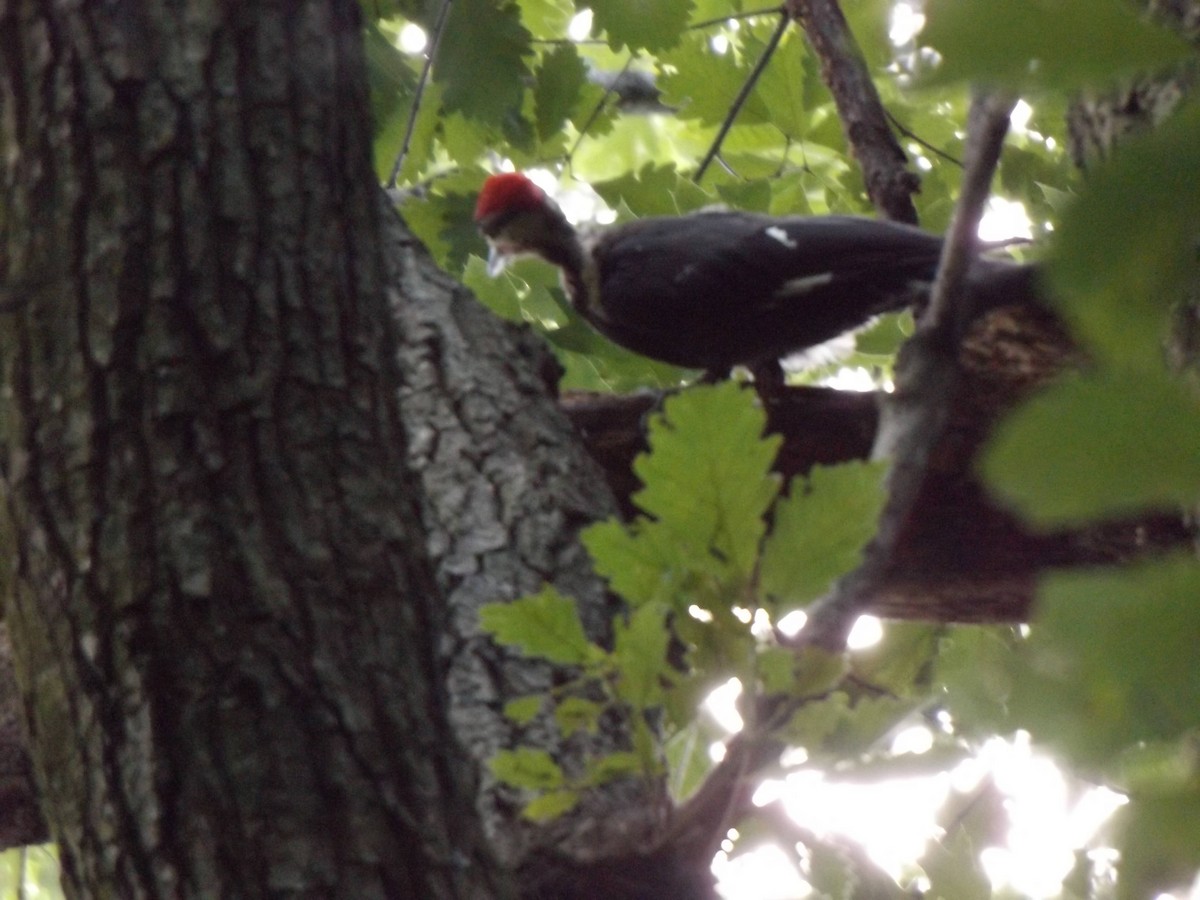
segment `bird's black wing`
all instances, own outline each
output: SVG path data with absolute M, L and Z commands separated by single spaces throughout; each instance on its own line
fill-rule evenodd
M 877 313 L 902 306 L 911 299 L 913 282 L 928 281 L 935 274 L 942 238 L 905 225 L 854 217 L 800 217 L 776 219 L 744 213 L 713 213 L 678 218 L 642 220 L 609 233 L 595 245 L 596 274 L 604 307 L 589 318 L 612 339 L 646 355 L 687 366 L 714 369 L 773 358 L 828 340 L 867 321 Z

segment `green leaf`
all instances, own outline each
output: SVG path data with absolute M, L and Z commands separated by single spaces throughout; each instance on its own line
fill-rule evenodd
M 661 57 L 667 71 L 658 82 L 665 103 L 678 108 L 678 117 L 708 125 L 719 125 L 729 114 L 730 105 L 738 95 L 751 70 L 751 61 L 740 60 L 732 53 L 718 54 L 712 49 L 707 34 L 695 33 L 686 36 L 680 45 Z M 737 121 L 741 124 L 769 122 L 767 104 L 756 94 L 752 94 L 739 112 Z
M 834 580 L 857 565 L 861 558 L 861 549 L 874 533 L 879 512 L 886 497 L 882 489 L 883 463 L 855 463 L 814 467 L 806 485 L 793 484 L 791 494 L 776 505 L 772 532 L 764 547 L 760 575 L 762 590 L 789 605 L 802 605 L 823 594 Z
M 462 277 L 462 282 L 474 295 L 480 301 L 497 315 L 510 321 L 519 322 L 523 320 L 516 281 L 506 273 L 498 277 L 492 277 L 487 272 L 486 262 L 478 256 L 473 255 L 468 258 Z
M 409 197 L 399 209 L 404 220 L 430 251 L 440 266 L 447 271 L 458 272 L 464 268 L 471 253 L 478 255 L 484 252 L 485 246 L 472 222 L 475 193 L 460 192 L 452 189 L 446 193 L 431 193 L 424 199 Z
M 686 178 L 681 177 L 673 165 L 646 165 L 637 172 L 606 181 L 596 183 L 592 186 L 611 207 L 617 208 L 624 204 L 630 212 L 639 217 L 658 215 L 680 215 L 713 204 L 713 198 Z
M 895 63 L 896 48 L 889 37 L 890 19 L 895 4 L 889 0 L 856 0 L 851 3 L 842 4 L 849 28 L 870 69 L 878 73 Z
M 574 46 L 570 44 L 560 44 L 544 56 L 538 73 L 534 91 L 537 133 L 540 140 L 545 141 L 563 128 L 563 124 L 572 114 L 586 80 L 586 69 Z
M 806 877 L 818 897 L 834 900 L 854 900 L 859 879 L 852 862 L 845 850 L 831 843 L 820 841 L 814 841 L 807 845 L 808 855 L 806 870 Z
M 579 697 L 568 697 L 555 707 L 555 718 L 560 731 L 564 737 L 569 737 L 578 732 L 582 731 L 592 734 L 596 733 L 600 716 L 604 708 L 596 702 Z
M 1159 370 L 1113 372 L 1093 370 L 1086 375 L 1067 377 L 1034 397 L 1001 423 L 986 453 L 983 469 L 990 483 L 1037 523 L 1083 522 L 1100 516 L 1128 513 L 1149 507 L 1192 504 L 1200 493 L 1200 407 L 1191 392 Z
M 691 556 L 691 548 L 679 541 L 671 530 L 659 522 L 640 520 L 629 526 L 614 519 L 589 526 L 580 536 L 593 559 L 597 572 L 608 580 L 612 590 L 632 604 L 644 604 L 659 601 L 669 602 L 673 608 L 681 609 L 681 591 L 690 580 L 689 568 L 695 564 Z
M 845 654 L 830 652 L 814 646 L 806 648 L 797 655 L 793 668 L 793 692 L 798 696 L 820 696 L 826 694 L 840 682 L 847 670 Z
M 541 592 L 507 603 L 493 603 L 484 605 L 480 611 L 481 627 L 502 644 L 518 648 L 526 655 L 540 657 L 556 663 L 582 665 L 602 657 L 604 652 L 588 641 L 579 618 L 575 602 L 559 593 L 554 587 L 547 585 Z
M 1005 146 L 1003 162 L 999 170 L 1000 186 L 1006 197 L 1022 200 L 1026 205 L 1046 202 L 1045 184 L 1070 185 L 1072 178 L 1065 155 L 1057 153 L 1051 154 L 1041 145 L 1029 146 Z
M 843 719 L 850 714 L 849 697 L 841 690 L 819 701 L 807 702 L 793 714 L 784 730 L 786 736 L 791 743 L 806 748 L 817 747 L 834 732 Z
M 962 80 L 1000 84 L 1020 90 L 1043 88 L 1065 91 L 1096 83 L 1108 83 L 1118 75 L 1159 70 L 1190 58 L 1193 51 L 1180 36 L 1138 14 L 1134 5 L 1118 0 L 1010 0 L 1001 4 L 988 0 L 932 0 L 926 8 L 927 24 L 919 39 L 941 55 L 941 63 L 926 75 L 932 85 Z
M 465 116 L 460 112 L 448 112 L 440 107 L 436 111 L 442 146 L 451 158 L 461 160 L 473 160 L 485 153 L 488 147 L 496 143 L 499 138 L 494 126 Z M 433 88 L 439 88 L 434 83 Z M 478 181 L 474 187 L 478 188 Z
M 943 695 L 945 705 L 953 717 L 956 731 L 975 736 L 988 735 L 1014 728 L 1008 719 L 1008 702 L 1011 694 L 1016 662 L 1014 645 L 1016 640 L 1014 629 L 1005 627 L 962 625 L 947 628 L 943 633 L 939 652 L 934 665 L 933 679 Z
M 665 400 L 662 414 L 650 418 L 648 433 L 650 452 L 635 459 L 634 471 L 646 486 L 633 497 L 637 506 L 671 529 L 700 554 L 713 554 L 739 572 L 748 575 L 754 566 L 764 528 L 763 517 L 778 492 L 778 478 L 769 471 L 781 441 L 778 436 L 762 437 L 767 419 L 753 391 L 727 381 L 719 385 L 698 386 Z
M 568 789 L 561 789 L 542 794 L 527 804 L 521 812 L 524 817 L 535 822 L 546 822 L 557 818 L 568 812 L 578 804 L 579 796 L 576 791 Z
M 871 647 L 854 651 L 849 656 L 851 671 L 858 680 L 898 696 L 907 696 L 914 692 L 927 690 L 932 666 L 943 628 L 918 622 L 893 622 L 885 624 L 882 639 Z
M 646 387 L 663 389 L 676 387 L 691 376 L 687 371 L 648 359 L 618 346 L 600 335 L 580 318 L 573 315 L 566 326 L 544 335 L 559 352 L 558 356 L 567 371 L 560 383 L 560 391 L 576 390 L 608 393 L 627 392 Z
M 1196 224 L 1200 219 L 1200 104 L 1192 103 L 1151 133 L 1125 141 L 1111 162 L 1092 174 L 1085 193 L 1065 214 L 1048 266 L 1053 298 L 1061 296 L 1057 304 L 1089 349 L 1114 362 L 1146 368 L 1159 364 L 1167 311 L 1182 299 L 1186 287 L 1200 282 L 1200 257 L 1196 243 Z
M 603 30 L 612 49 L 620 50 L 622 46 L 653 51 L 665 49 L 677 43 L 693 7 L 693 0 L 590 0 L 589 5 L 594 15 L 594 28 Z
M 666 660 L 666 651 L 670 635 L 665 623 L 666 607 L 658 604 L 647 604 L 633 610 L 627 624 L 618 618 L 614 623 L 614 643 L 613 659 L 617 667 L 618 679 L 616 687 L 618 696 L 637 710 L 642 710 L 660 703 L 663 695 L 662 680 L 669 675 Z
M 802 138 L 808 126 L 808 111 L 805 104 L 805 90 L 806 68 L 803 62 L 807 52 L 800 32 L 794 29 L 781 43 L 754 89 L 766 108 L 766 120 L 775 126 L 788 138 L 795 139 Z
M 1193 788 L 1200 772 L 1200 762 L 1196 754 L 1195 734 L 1190 732 L 1173 741 L 1140 741 L 1128 747 L 1118 755 L 1112 780 L 1128 794 L 1159 795 Z
M 856 353 L 879 356 L 893 356 L 903 342 L 914 333 L 914 324 L 911 312 L 882 315 L 873 325 L 855 335 Z
M 721 199 L 733 208 L 750 211 L 767 212 L 771 200 L 772 188 L 772 182 L 766 178 L 718 185 L 717 190 Z
M 697 719 L 693 719 L 688 724 L 670 737 L 664 746 L 664 754 L 668 764 L 668 787 L 671 797 L 677 803 L 681 803 L 690 797 L 704 781 L 714 764 L 709 752 L 709 747 L 719 736 L 707 728 Z
M 524 23 L 536 38 L 546 40 L 559 39 L 564 36 L 575 13 L 574 4 L 565 0 L 523 0 L 520 4 Z
M 505 717 L 520 725 L 527 724 L 537 716 L 546 698 L 541 693 L 517 698 L 506 703 L 503 710 Z
M 53 844 L 14 846 L 0 853 L 0 880 L 5 896 L 13 898 L 28 897 L 44 900 L 62 900 L 64 894 L 61 885 L 61 876 L 57 845 Z
M 777 492 L 777 478 L 768 471 L 778 445 L 778 437 L 760 438 L 766 419 L 752 392 L 729 382 L 720 386 L 698 386 L 666 400 L 663 414 L 652 417 L 649 427 L 650 452 L 637 458 L 633 469 L 646 486 L 633 500 L 654 519 L 640 519 L 628 527 L 614 521 L 591 526 L 582 536 L 600 574 L 608 578 L 614 590 L 634 603 L 660 601 L 682 610 L 692 601 L 708 608 L 719 602 L 728 606 L 733 592 L 750 577 L 764 528 L 763 515 Z M 693 588 L 701 593 L 689 600 Z
M 817 748 L 809 747 L 813 761 L 825 760 L 826 764 L 834 764 L 847 758 L 882 749 L 880 743 L 921 704 L 921 700 L 882 696 L 857 698 L 849 709 L 844 713 L 831 733 L 827 735 Z
M 811 761 L 818 765 L 841 765 L 853 758 L 878 749 L 878 743 L 916 708 L 918 702 L 888 697 L 859 697 L 852 702 L 844 690 L 836 690 L 821 699 L 805 703 L 790 719 L 783 732 L 790 742 L 807 750 Z
M 416 77 L 407 60 L 394 44 L 377 26 L 370 25 L 364 31 L 364 47 L 371 96 L 372 118 L 375 128 L 375 170 L 381 181 L 389 177 L 393 163 L 403 142 L 410 108 L 415 94 Z M 422 107 L 409 148 L 405 171 L 409 174 L 420 170 L 428 161 L 439 98 L 434 97 L 427 107 Z
M 473 254 L 468 260 L 461 281 L 486 306 L 501 317 L 514 322 L 532 323 L 540 329 L 558 330 L 571 319 L 572 313 L 564 309 L 548 286 L 556 283 L 557 277 L 549 267 L 537 260 L 519 260 L 511 264 L 497 277 L 488 276 L 485 260 Z
M 524 57 L 531 53 L 530 34 L 520 22 L 518 5 L 497 0 L 455 0 L 449 14 L 434 69 L 434 78 L 444 89 L 443 99 L 447 111 L 459 111 L 469 117 L 497 124 L 520 109 L 524 87 L 530 73 Z
M 520 747 L 514 750 L 502 750 L 490 759 L 488 764 L 494 776 L 503 783 L 519 788 L 542 790 L 554 790 L 560 788 L 565 782 L 564 773 L 547 751 L 527 747 Z
M 641 774 L 643 770 L 642 760 L 638 754 L 630 751 L 617 751 L 589 760 L 587 764 L 587 775 L 584 783 L 591 785 L 600 785 L 621 777 L 633 774 Z
M 1039 741 L 1050 746 L 1077 765 L 1115 775 L 1127 749 L 1144 742 L 1173 741 L 1200 726 L 1200 681 L 1195 672 L 1196 643 L 1200 632 L 1200 564 L 1188 557 L 1119 570 L 1055 575 L 1046 582 L 1030 637 L 1021 656 L 1026 664 L 1016 669 L 1010 703 L 1013 726 L 1025 728 Z
M 987 781 L 981 795 L 964 798 L 962 803 L 950 806 L 941 817 L 949 831 L 945 837 L 932 845 L 920 863 L 930 882 L 930 889 L 924 893 L 931 900 L 992 900 L 993 894 L 990 881 L 979 860 L 979 851 L 1001 839 L 996 833 L 996 823 L 1005 821 L 1003 798 L 991 783 Z M 959 807 L 969 804 L 965 810 Z
M 1117 887 L 1117 900 L 1136 900 L 1157 896 L 1159 892 L 1190 883 L 1200 865 L 1200 790 L 1194 787 L 1190 791 L 1164 796 L 1133 796 L 1130 803 L 1117 812 L 1113 822 L 1117 835 L 1116 845 L 1120 852 Z
M 755 659 L 757 679 L 763 693 L 767 695 L 790 693 L 796 684 L 797 653 L 792 649 L 781 646 L 767 646 L 758 652 Z

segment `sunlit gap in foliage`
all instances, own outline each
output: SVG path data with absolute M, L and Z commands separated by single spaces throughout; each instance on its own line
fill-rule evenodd
M 819 385 L 834 389 L 846 391 L 865 392 L 880 390 L 891 393 L 895 384 L 888 378 L 880 380 L 877 374 L 868 368 L 860 366 L 841 367 L 831 375 L 820 380 Z
M 1028 734 L 1020 732 L 1013 739 L 991 738 L 971 757 L 952 769 L 926 776 L 874 780 L 866 783 L 838 782 L 818 768 L 803 768 L 809 757 L 803 748 L 790 749 L 781 760 L 781 768 L 794 770 L 780 778 L 764 779 L 753 798 L 757 806 L 780 803 L 791 821 L 822 839 L 848 839 L 860 845 L 875 864 L 901 884 L 920 882 L 919 859 L 946 834 L 937 824 L 942 809 L 952 797 L 962 802 L 991 785 L 1001 794 L 1008 828 L 1001 845 L 982 848 L 981 863 L 994 889 L 1012 891 L 1029 898 L 1059 897 L 1063 880 L 1075 865 L 1075 851 L 1089 845 L 1103 824 L 1126 801 L 1122 795 L 1103 787 L 1090 788 L 1073 799 L 1066 777 L 1052 760 L 1032 750 Z M 731 857 L 737 835 L 733 834 L 712 864 L 721 895 L 729 900 L 788 900 L 813 894 L 786 849 L 771 843 L 760 844 Z M 950 716 L 944 712 L 899 729 L 890 738 L 889 754 L 916 757 L 935 748 L 934 730 L 953 732 Z M 702 708 L 717 726 L 732 736 L 744 727 L 737 706 L 743 685 L 732 678 L 708 695 Z M 851 650 L 877 643 L 884 626 L 876 617 L 863 616 L 856 625 L 850 640 Z M 1112 865 L 1111 852 L 1101 848 L 1087 853 L 1097 873 Z M 793 634 L 802 627 L 804 614 L 797 611 L 779 623 Z M 724 744 L 709 747 L 714 762 L 724 757 Z
M 744 724 L 736 706 L 744 688 L 739 678 L 731 678 L 710 693 L 702 703 L 703 709 L 723 731 L 730 735 L 740 732 Z M 876 616 L 864 615 L 858 618 L 847 640 L 849 650 L 860 650 L 876 645 L 883 637 L 882 623 Z M 734 607 L 733 614 L 746 624 L 751 624 L 751 630 L 758 637 L 765 638 L 771 633 L 772 627 L 766 612 L 758 609 L 753 615 L 747 610 Z M 778 624 L 779 630 L 786 635 L 795 636 L 803 626 L 807 615 L 802 611 L 795 611 L 782 618 Z M 724 756 L 724 746 L 720 742 L 710 746 L 710 756 L 718 760 Z M 711 614 L 694 606 L 689 612 L 697 618 L 703 620 L 701 614 L 711 619 Z
M 836 782 L 820 769 L 800 769 L 781 779 L 765 779 L 753 797 L 757 806 L 780 802 L 790 819 L 822 839 L 848 839 L 860 845 L 875 864 L 901 884 L 921 881 L 917 861 L 928 852 L 930 844 L 946 836 L 936 823 L 941 809 L 953 797 L 961 802 L 991 779 L 1001 793 L 1009 827 L 1002 845 L 982 848 L 981 863 L 994 889 L 1030 898 L 1060 897 L 1063 881 L 1075 863 L 1074 851 L 1089 844 L 1105 821 L 1125 800 L 1106 788 L 1092 788 L 1072 803 L 1064 776 L 1052 761 L 1031 751 L 1026 734 L 1013 741 L 994 738 L 978 754 L 950 771 L 922 777 L 899 778 L 863 783 Z M 811 890 L 782 847 L 768 842 L 731 858 L 732 844 L 713 861 L 721 895 L 729 900 L 780 900 L 811 895 Z M 934 746 L 928 730 L 916 725 L 896 734 L 891 751 L 919 755 Z M 1111 851 L 1100 849 L 1087 853 L 1099 875 L 1111 863 Z M 791 760 L 793 766 L 803 766 L 803 752 Z
M 951 773 L 956 790 L 971 789 L 989 774 L 1004 797 L 1009 828 L 1006 837 L 1006 845 L 984 848 L 979 859 L 995 888 L 1006 888 L 1033 898 L 1057 897 L 1062 891 L 1062 881 L 1075 864 L 1074 851 L 1088 845 L 1111 815 L 1127 801 L 1123 795 L 1104 787 L 1091 787 L 1072 801 L 1070 787 L 1061 769 L 1049 758 L 1033 751 L 1028 734 L 1020 731 L 1012 742 L 996 737 L 986 743 L 975 757 L 964 762 Z M 1108 851 L 1100 848 L 1088 854 L 1101 868 Z
M 1035 129 L 1030 128 L 1030 123 L 1034 114 L 1034 108 L 1022 98 L 1016 104 L 1010 116 L 1010 129 L 1015 134 L 1024 136 L 1034 143 L 1042 144 L 1047 150 L 1052 152 L 1057 149 L 1058 143 L 1055 138 L 1043 134 Z
M 580 42 L 590 38 L 593 20 L 593 13 L 590 9 L 585 8 L 577 13 L 571 20 L 567 28 L 567 34 L 571 41 Z
M 714 54 L 719 55 L 725 55 L 730 51 L 732 44 L 730 37 L 726 34 L 718 32 L 710 37 L 709 44 Z M 735 20 L 731 20 L 727 23 L 727 27 L 730 32 L 736 32 L 739 28 L 739 23 Z
M 575 225 L 590 223 L 601 225 L 610 225 L 616 220 L 616 212 L 608 207 L 600 196 L 586 183 L 579 181 L 572 182 L 572 186 L 564 189 L 560 183 L 557 173 L 545 168 L 530 168 L 523 171 L 535 184 L 547 193 L 559 206 L 568 220 Z M 504 171 L 514 171 L 516 167 L 508 160 L 504 160 L 499 168 Z
M 892 6 L 889 20 L 888 37 L 896 51 L 890 70 L 901 85 L 909 84 L 918 70 L 935 67 L 939 61 L 938 55 L 929 48 L 919 46 L 918 37 L 926 23 L 923 0 L 897 0 Z
M 977 232 L 980 239 L 986 241 L 1000 241 L 1018 238 L 1031 239 L 1033 234 L 1033 224 L 1024 205 L 1019 202 L 992 195 L 988 201 Z
M 973 755 L 949 770 L 923 776 L 874 779 L 866 782 L 837 781 L 821 768 L 805 767 L 810 757 L 803 747 L 789 749 L 780 760 L 783 777 L 764 779 L 753 796 L 755 805 L 780 804 L 790 819 L 820 839 L 854 841 L 885 872 L 900 883 L 918 885 L 922 878 L 918 863 L 933 843 L 948 837 L 937 821 L 950 800 L 969 805 L 973 796 L 994 789 L 1001 797 L 1007 830 L 996 846 L 981 847 L 980 862 L 994 889 L 1032 898 L 1056 898 L 1076 861 L 1076 851 L 1089 846 L 1104 823 L 1127 800 L 1104 786 L 1073 793 L 1063 772 L 1049 757 L 1033 752 L 1028 733 L 1020 732 L 1011 739 L 996 737 L 984 742 Z M 729 900 L 789 900 L 814 894 L 794 860 L 804 858 L 804 849 L 762 842 L 732 856 L 739 836 L 733 831 L 713 863 L 721 895 Z M 899 728 L 888 739 L 887 753 L 893 757 L 916 758 L 934 749 L 936 733 L 953 734 L 953 720 L 946 711 L 938 711 Z M 734 677 L 711 692 L 702 704 L 703 713 L 730 737 L 745 727 L 737 705 L 744 686 Z M 875 616 L 861 616 L 847 641 L 851 652 L 875 645 L 883 637 L 884 625 Z M 1087 851 L 1097 877 L 1113 866 L 1112 852 L 1103 848 Z M 799 610 L 781 618 L 777 627 L 792 637 L 804 627 L 805 613 Z M 718 741 L 708 748 L 715 763 L 724 758 L 726 746 Z M 758 617 L 742 609 L 744 621 L 758 623 Z
M 422 54 L 428 43 L 428 36 L 425 30 L 415 23 L 409 22 L 402 26 L 395 39 L 395 46 L 404 53 L 410 55 Z
M 1200 900 L 1200 876 L 1198 876 L 1191 887 L 1187 894 L 1173 893 L 1161 893 L 1155 896 L 1154 900 Z M 1119 855 L 1112 851 L 1113 858 L 1110 862 L 1110 867 L 1115 865 L 1115 860 Z
M 902 47 L 910 44 L 925 25 L 925 16 L 921 10 L 923 3 L 905 1 L 894 3 L 891 11 L 888 34 L 893 46 Z
M 881 619 L 871 615 L 861 615 L 856 621 L 847 639 L 847 647 L 851 650 L 862 650 L 875 645 L 883 638 Z M 799 634 L 807 620 L 807 614 L 802 610 L 796 610 L 781 617 L 777 625 L 779 631 L 785 636 L 791 638 Z

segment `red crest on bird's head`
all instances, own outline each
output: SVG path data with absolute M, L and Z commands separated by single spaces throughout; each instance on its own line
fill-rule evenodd
M 503 211 L 514 211 L 522 209 L 534 209 L 542 206 L 545 201 L 545 192 L 521 172 L 492 174 L 484 183 L 479 193 L 473 219 L 478 222 L 495 213 Z

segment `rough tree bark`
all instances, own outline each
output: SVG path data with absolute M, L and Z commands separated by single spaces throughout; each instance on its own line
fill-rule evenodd
M 0 3 L 0 87 L 5 115 L 3 260 L 18 309 L 0 322 L 5 491 L 3 592 L 43 807 L 60 847 L 67 895 L 81 897 L 503 897 L 510 889 L 487 849 L 472 802 L 473 767 L 454 747 L 433 644 L 442 619 L 441 595 L 425 550 L 415 479 L 408 474 L 374 183 L 358 7 L 349 0 L 221 4 L 33 2 Z
M 560 879 L 556 873 L 649 846 L 671 809 L 661 780 L 624 779 L 589 790 L 571 813 L 537 828 L 516 814 L 522 798 L 494 781 L 486 762 L 500 750 L 529 745 L 549 752 L 569 775 L 582 775 L 587 760 L 629 746 L 620 718 L 608 716 L 595 736 L 582 732 L 565 741 L 549 714 L 521 729 L 503 714 L 504 703 L 521 696 L 543 694 L 578 675 L 570 669 L 527 658 L 492 641 L 479 627 L 478 609 L 484 604 L 536 592 L 548 582 L 575 600 L 590 638 L 606 644 L 615 609 L 578 538 L 579 528 L 616 511 L 615 502 L 600 471 L 554 400 L 557 366 L 541 338 L 499 320 L 437 267 L 416 240 L 397 223 L 386 234 L 396 317 L 400 327 L 401 411 L 409 436 L 409 458 L 422 483 L 421 499 L 428 544 L 449 614 L 439 641 L 446 663 L 451 722 L 462 745 L 480 769 L 479 807 L 491 845 L 505 863 L 523 869 L 522 887 L 552 897 L 573 897 L 575 878 Z M 653 883 L 668 896 L 691 896 L 674 889 L 676 876 L 691 880 L 688 872 L 671 873 L 666 865 Z M 615 887 L 605 896 L 634 898 L 638 892 Z M 594 868 L 582 896 L 596 887 Z
M 326 1 L 280 12 L 258 3 L 178 20 L 167 6 L 131 3 L 94 11 L 67 2 L 0 6 L 3 102 L 8 110 L 4 287 L 17 301 L 8 342 L 10 537 L 14 576 L 6 586 L 40 783 L 72 889 L 90 894 L 109 884 L 122 896 L 155 896 L 179 885 L 206 897 L 235 882 L 246 895 L 278 888 L 351 896 L 503 896 L 515 870 L 523 893 L 562 897 L 628 874 L 593 864 L 581 881 L 572 868 L 646 845 L 669 811 L 660 783 L 633 778 L 591 790 L 572 814 L 540 829 L 518 819 L 521 798 L 492 779 L 485 763 L 499 749 L 524 743 L 550 750 L 569 774 L 599 753 L 626 746 L 621 722 L 565 742 L 544 718 L 520 730 L 502 715 L 506 700 L 546 691 L 571 673 L 512 655 L 479 632 L 478 606 L 536 590 L 548 581 L 579 600 L 591 636 L 604 641 L 612 606 L 577 539 L 579 527 L 614 510 L 610 492 L 552 399 L 550 357 L 536 340 L 497 321 L 436 267 L 374 190 L 355 3 Z M 23 756 L 11 727 L 0 732 L 5 792 L 28 804 Z M 712 876 L 665 866 L 656 883 L 707 896 Z M 11 842 L 39 838 L 37 816 L 3 817 Z M 52 743 L 91 727 L 77 754 L 51 758 Z M 121 859 L 101 864 L 99 851 L 129 844 Z M 616 885 L 614 896 L 638 896 L 644 885 Z M 96 818 L 121 812 L 118 831 Z
M 544 354 L 473 304 L 378 206 L 371 175 L 356 5 L 348 0 L 231 4 L 213 11 L 164 2 L 0 1 L 0 134 L 5 140 L 0 256 L 0 364 L 5 506 L 3 591 L 43 800 L 62 850 L 68 890 L 80 896 L 504 896 L 511 888 L 503 869 L 520 866 L 520 889 L 530 896 L 708 897 L 706 860 L 627 856 L 659 833 L 670 811 L 657 785 L 618 784 L 587 798 L 577 815 L 542 830 L 515 825 L 518 799 L 490 780 L 482 764 L 498 748 L 524 742 L 549 748 L 569 771 L 588 752 L 621 742 L 620 724 L 590 746 L 562 741 L 544 720 L 521 733 L 501 715 L 504 700 L 552 686 L 564 673 L 508 655 L 478 633 L 477 607 L 552 583 L 579 599 L 593 636 L 603 639 L 609 607 L 574 536 L 613 504 L 544 389 Z M 836 424 L 845 456 L 864 453 L 876 420 L 871 402 L 822 404 L 815 421 Z M 909 593 L 876 596 L 877 612 L 967 618 L 926 601 L 947 573 L 927 568 Z M 12 719 L 0 706 L 0 799 L 21 794 L 24 759 L 11 755 Z M 1058 551 L 1119 560 L 1135 522 L 1110 545 Z M 780 430 L 811 439 L 813 419 L 792 424 L 783 402 L 771 411 Z M 986 521 L 981 547 L 1015 533 L 1007 520 Z M 784 470 L 803 471 L 807 457 L 790 442 Z M 627 439 L 614 454 L 627 461 L 639 429 L 617 425 Z M 604 432 L 577 403 L 572 412 L 593 438 Z M 930 530 L 954 532 L 954 508 Z M 630 473 L 620 464 L 613 482 L 627 493 Z M 1170 520 L 1164 544 L 1187 538 Z M 968 491 L 959 520 L 979 506 Z M 1001 617 L 1025 615 L 1017 601 Z

